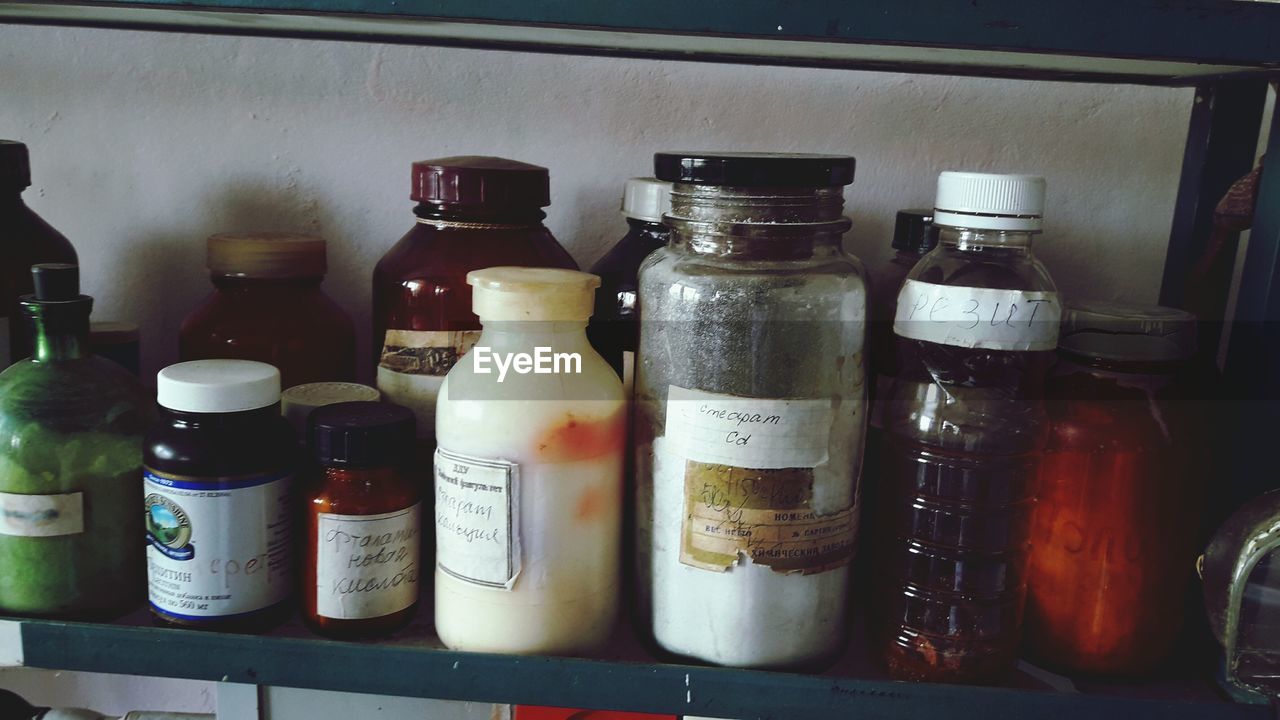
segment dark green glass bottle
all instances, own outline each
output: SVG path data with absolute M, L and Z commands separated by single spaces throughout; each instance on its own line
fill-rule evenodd
M 142 438 L 155 418 L 154 404 L 136 379 L 114 363 L 91 354 L 87 345 L 92 298 L 80 294 L 78 266 L 65 264 L 42 264 L 31 267 L 35 292 L 20 299 L 22 309 L 34 332 L 35 354 L 0 373 L 0 569 L 0 612 L 43 616 L 108 617 L 128 611 L 141 599 L 143 587 Z

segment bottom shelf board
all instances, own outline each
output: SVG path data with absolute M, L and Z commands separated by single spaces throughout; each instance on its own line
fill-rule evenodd
M 1002 688 L 892 682 L 873 667 L 857 637 L 836 667 L 817 675 L 672 664 L 655 661 L 625 628 L 620 628 L 608 650 L 596 658 L 510 656 L 459 652 L 443 648 L 427 623 L 418 623 L 377 642 L 348 642 L 323 639 L 312 634 L 296 619 L 269 634 L 260 636 L 203 632 L 154 626 L 144 610 L 109 624 L 27 619 L 0 620 L 0 661 L 40 668 L 182 678 L 449 700 L 538 705 L 706 716 L 739 720 L 833 718 L 883 719 L 946 718 L 984 720 L 1151 718 L 1171 720 L 1207 718 L 1260 720 L 1272 717 L 1267 707 L 1233 704 L 1220 698 L 1208 681 L 1190 674 L 1139 684 L 1074 683 L 1024 666 Z

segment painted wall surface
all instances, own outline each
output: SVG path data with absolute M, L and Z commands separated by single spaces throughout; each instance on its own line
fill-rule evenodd
M 885 259 L 895 210 L 931 204 L 936 173 L 945 169 L 1037 172 L 1048 177 L 1047 233 L 1036 248 L 1067 295 L 1152 302 L 1157 297 L 1192 93 L 1184 90 L 626 60 L 330 42 L 0 26 L 0 135 L 30 144 L 36 185 L 26 194 L 31 205 L 77 244 L 87 292 L 97 297 L 97 317 L 134 320 L 143 326 L 144 374 L 175 360 L 177 325 L 209 288 L 203 267 L 204 239 L 213 232 L 264 229 L 315 232 L 331 240 L 328 290 L 367 329 L 370 272 L 378 257 L 412 226 L 409 162 L 455 154 L 494 154 L 550 167 L 553 203 L 547 223 L 585 268 L 626 229 L 616 212 L 624 178 L 650 174 L 653 150 L 686 148 L 850 153 L 858 158 L 858 179 L 846 195 L 854 225 L 846 245 L 871 265 Z M 361 332 L 361 362 L 367 362 L 367 332 Z
M 331 240 L 328 290 L 367 328 L 370 271 L 377 258 L 412 225 L 408 164 L 413 160 L 457 154 L 495 154 L 549 166 L 553 201 L 547 223 L 585 268 L 625 230 L 616 212 L 624 178 L 651 173 L 651 153 L 658 149 L 700 148 L 850 153 L 860 162 L 846 205 L 855 222 L 846 244 L 869 264 L 885 259 L 895 210 L 931 204 L 936 173 L 944 168 L 1039 172 L 1048 178 L 1047 231 L 1037 248 L 1065 292 L 1148 302 L 1157 296 L 1192 93 L 1185 90 L 627 60 L 331 42 L 9 26 L 0 28 L 0 137 L 20 139 L 31 145 L 36 186 L 27 192 L 30 204 L 77 243 L 87 290 L 98 299 L 98 315 L 141 322 L 147 373 L 175 359 L 177 325 L 209 288 L 203 268 L 204 240 L 211 232 L 268 229 L 314 232 Z

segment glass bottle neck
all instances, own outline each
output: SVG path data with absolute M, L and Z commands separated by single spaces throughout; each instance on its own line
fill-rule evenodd
M 0 190 L 0 211 L 5 211 L 10 212 L 25 207 L 25 203 L 22 196 L 23 189 Z
M 37 362 L 55 362 L 81 359 L 89 354 L 89 314 L 87 310 L 77 312 L 69 308 L 59 308 L 53 311 L 47 306 L 32 308 L 28 306 L 34 337 L 34 349 L 32 359 Z
M 939 241 L 941 245 L 960 251 L 981 251 L 995 249 L 1026 252 L 1030 252 L 1032 237 L 1037 233 L 1026 231 L 1010 231 L 939 227 Z

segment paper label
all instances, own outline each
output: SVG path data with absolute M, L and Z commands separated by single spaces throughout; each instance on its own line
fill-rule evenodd
M 450 369 L 475 345 L 481 334 L 481 330 L 443 331 L 392 330 L 386 332 L 377 372 L 376 384 L 386 400 L 406 407 L 415 412 L 418 438 L 434 438 L 436 401 L 445 377 Z
M 78 534 L 84 531 L 84 505 L 82 492 L 60 494 L 36 495 L 0 493 L 0 535 L 36 537 L 47 537 Z
M 291 588 L 290 475 L 255 475 L 230 478 L 198 478 L 171 475 L 145 469 L 144 480 L 149 598 L 152 606 L 169 615 L 189 619 L 220 618 L 264 609 L 288 598 Z
M 666 419 L 666 436 L 675 446 L 674 451 L 687 459 L 744 468 L 812 468 L 827 461 L 834 417 L 831 399 L 786 399 L 752 398 L 707 392 L 671 385 L 669 389 Z
M 388 513 L 368 515 L 318 514 L 317 563 L 317 609 L 320 616 L 339 619 L 362 619 L 382 617 L 408 608 L 417 601 L 420 551 L 420 503 L 411 507 Z
M 818 573 L 847 564 L 853 555 L 857 513 L 853 507 L 830 515 L 819 515 L 811 509 L 813 478 L 812 469 L 747 469 L 690 461 L 685 464 L 685 516 L 681 550 L 681 563 L 708 570 L 723 571 L 736 564 L 740 552 L 756 563 L 784 572 Z
M 904 338 L 965 348 L 1012 351 L 1042 351 L 1056 349 L 1062 310 L 1057 292 L 1010 290 L 941 285 L 909 279 L 904 283 L 898 298 L 894 327 L 895 334 Z
M 511 589 L 520 571 L 520 550 L 517 506 L 519 465 L 501 460 L 464 456 L 439 447 L 435 453 L 434 472 L 435 477 L 437 564 L 441 570 L 462 580 L 487 587 Z

